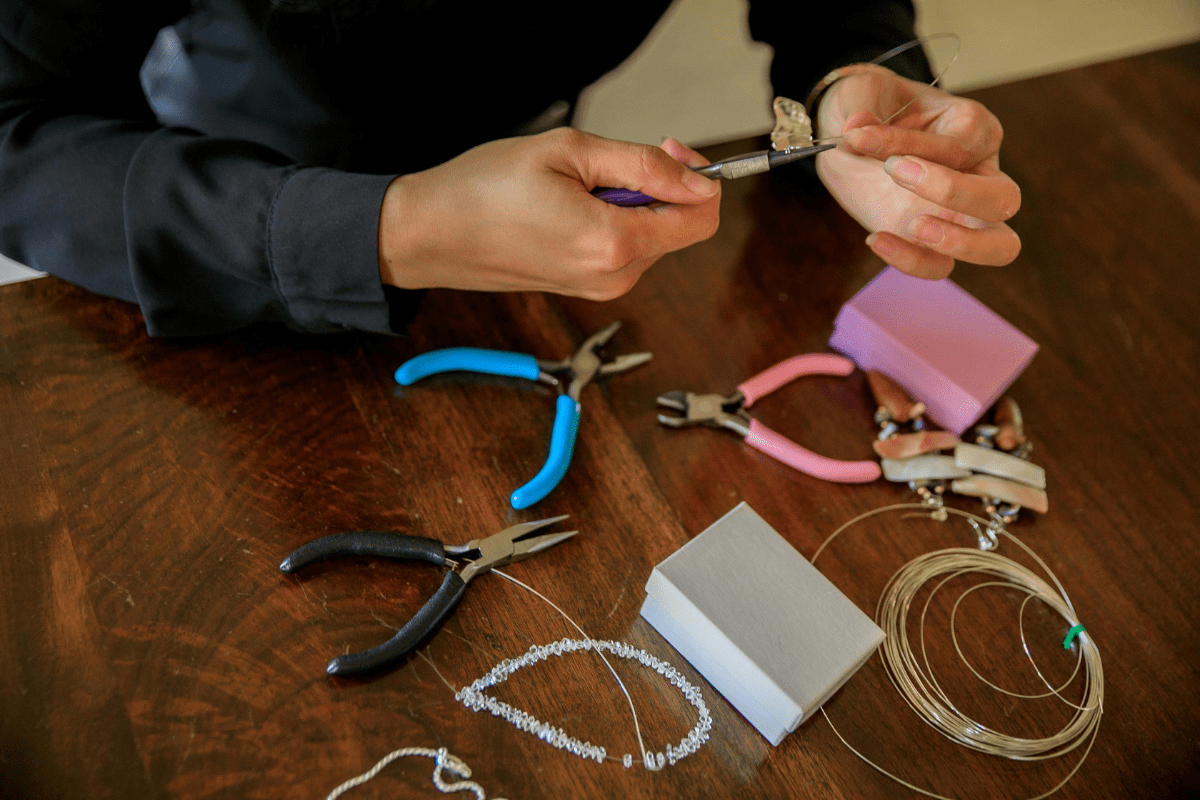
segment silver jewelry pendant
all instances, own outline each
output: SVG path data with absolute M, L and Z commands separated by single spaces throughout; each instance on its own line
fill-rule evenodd
M 771 135 L 772 150 L 783 151 L 791 148 L 811 146 L 813 141 L 812 123 L 802 104 L 794 100 L 782 96 L 774 98 L 773 107 L 776 123 Z

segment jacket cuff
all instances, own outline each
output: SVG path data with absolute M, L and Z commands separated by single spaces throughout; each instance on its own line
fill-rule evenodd
M 267 224 L 267 255 L 271 277 L 294 325 L 304 330 L 319 333 L 351 329 L 390 334 L 409 320 L 420 293 L 385 294 L 378 267 L 378 229 L 384 193 L 396 176 L 359 174 L 323 168 L 295 168 L 281 187 L 270 207 Z M 396 315 L 387 297 L 396 299 Z

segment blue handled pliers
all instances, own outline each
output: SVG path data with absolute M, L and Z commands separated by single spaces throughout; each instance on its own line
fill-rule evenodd
M 579 400 L 582 389 L 597 376 L 605 376 L 631 369 L 648 361 L 652 354 L 648 352 L 620 355 L 607 362 L 598 353 L 620 327 L 618 320 L 587 339 L 574 355 L 560 361 L 543 361 L 526 354 L 465 347 L 442 349 L 421 354 L 402 364 L 394 375 L 398 383 L 406 387 L 429 375 L 451 371 L 466 371 L 527 379 L 545 383 L 562 388 L 564 380 L 570 379 L 566 391 L 558 397 L 548 459 L 533 479 L 513 492 L 509 500 L 514 509 L 524 509 L 541 500 L 562 480 L 572 458 L 581 408 Z

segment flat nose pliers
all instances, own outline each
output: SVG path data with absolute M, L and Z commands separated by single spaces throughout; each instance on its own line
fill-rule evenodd
M 834 354 L 805 354 L 783 361 L 739 385 L 736 392 L 728 397 L 716 394 L 700 395 L 683 391 L 669 391 L 656 398 L 659 406 L 679 412 L 680 416 L 664 414 L 658 415 L 658 422 L 676 428 L 697 424 L 728 429 L 741 435 L 749 445 L 796 469 L 819 478 L 835 482 L 858 483 L 869 482 L 881 477 L 880 465 L 873 461 L 842 461 L 819 455 L 785 438 L 752 418 L 746 410 L 757 400 L 800 376 L 818 374 L 846 376 L 855 368 L 853 362 Z
M 582 389 L 595 378 L 625 371 L 647 362 L 652 354 L 648 352 L 620 355 L 606 362 L 598 353 L 621 326 L 618 320 L 588 338 L 573 356 L 559 361 L 543 361 L 526 354 L 467 347 L 448 348 L 424 353 L 402 364 L 394 375 L 398 383 L 406 387 L 429 375 L 451 371 L 465 371 L 528 379 L 563 388 L 563 380 L 569 380 L 569 385 L 556 401 L 556 415 L 552 431 L 549 456 L 541 469 L 530 481 L 513 492 L 509 500 L 514 509 L 524 509 L 544 498 L 563 479 L 573 454 L 581 408 L 579 400 Z
M 412 650 L 437 627 L 460 600 L 467 585 L 473 578 L 494 568 L 525 559 L 574 536 L 578 531 L 532 535 L 537 531 L 566 519 L 566 515 L 542 520 L 518 524 L 483 539 L 475 539 L 463 545 L 445 545 L 440 540 L 410 535 L 377 531 L 356 531 L 333 534 L 310 541 L 289 554 L 278 567 L 283 573 L 292 574 L 315 562 L 335 557 L 368 556 L 423 561 L 452 567 L 435 593 L 413 617 L 388 641 L 371 649 L 335 657 L 326 668 L 327 673 L 334 676 L 349 676 L 373 671 L 398 659 Z M 453 558 L 462 561 L 461 572 L 454 570 L 458 565 Z

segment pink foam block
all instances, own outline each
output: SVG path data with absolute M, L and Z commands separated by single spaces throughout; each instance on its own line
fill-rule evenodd
M 958 435 L 978 420 L 1025 369 L 1038 349 L 1038 345 L 949 279 L 934 281 L 915 278 L 888 266 L 843 306 L 835 321 L 830 346 L 852 359 L 863 370 L 875 369 L 891 377 L 916 400 L 925 403 L 929 420 Z

